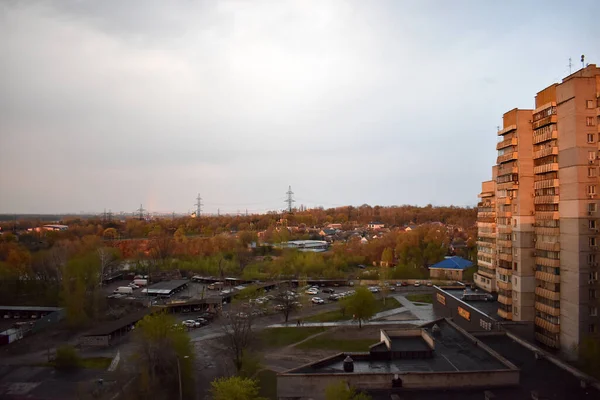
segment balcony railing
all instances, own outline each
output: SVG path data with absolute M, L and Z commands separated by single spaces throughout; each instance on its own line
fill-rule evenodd
M 507 247 L 512 247 L 512 241 L 508 240 L 497 240 L 496 244 L 498 245 L 496 246 Z
M 518 172 L 518 167 L 514 163 L 512 164 L 506 164 L 498 167 L 497 174 L 499 176 L 505 175 L 508 174 L 517 174 Z
M 534 174 L 540 174 L 550 172 L 554 172 L 558 171 L 559 167 L 559 163 L 547 163 L 549 164 L 545 164 L 534 167 Z
M 498 302 L 499 302 L 506 305 L 512 305 L 512 298 L 507 296 L 499 295 L 498 298 Z
M 478 269 L 477 273 L 490 279 L 495 279 L 495 270 L 492 268 L 487 268 L 480 265 L 478 265 Z
M 560 244 L 559 242 L 551 243 L 547 242 L 537 241 L 535 244 L 535 248 L 540 250 L 553 251 L 560 251 Z
M 541 271 L 536 271 L 535 274 L 535 278 L 539 280 L 551 283 L 560 283 L 560 275 L 557 275 Z
M 504 163 L 509 161 L 518 159 L 518 153 L 517 151 L 513 151 L 513 152 L 499 156 L 498 155 L 497 162 L 499 164 Z
M 517 144 L 517 139 L 518 138 L 514 137 L 512 138 L 511 138 L 503 140 L 497 144 L 496 149 L 498 150 L 511 146 L 516 146 Z
M 496 236 L 496 232 L 490 231 L 485 231 L 479 230 L 478 233 L 478 237 L 487 238 L 495 238 Z
M 559 196 L 557 195 L 546 195 L 542 196 L 536 196 L 534 199 L 534 204 L 558 204 L 559 202 Z
M 549 347 L 555 348 L 559 349 L 559 342 L 556 340 L 542 334 L 538 332 L 535 332 L 535 339 L 541 343 Z
M 534 189 L 542 189 L 555 187 L 559 187 L 559 180 L 557 179 L 544 179 L 546 180 L 542 180 L 534 182 Z
M 561 235 L 560 234 L 560 228 L 556 227 L 557 228 L 549 227 L 534 227 L 534 231 L 536 235 L 555 236 Z
M 517 128 L 516 124 L 512 124 L 514 125 L 511 125 L 498 131 L 498 136 L 504 135 L 517 129 Z
M 550 300 L 554 300 L 555 301 L 560 300 L 560 294 L 559 292 L 555 292 L 541 287 L 536 287 L 535 290 L 535 294 Z
M 535 260 L 536 264 L 544 266 L 553 267 L 559 267 L 560 265 L 560 260 L 547 258 L 543 257 L 536 257 Z
M 552 123 L 557 123 L 557 114 L 553 114 L 546 117 L 532 123 L 532 129 L 538 129 L 546 125 L 548 125 Z
M 558 132 L 555 130 L 552 131 L 539 134 L 534 133 L 533 138 L 533 144 L 537 144 L 546 141 L 559 138 L 558 137 Z
M 558 155 L 558 148 L 557 146 L 554 146 L 550 147 L 544 148 L 534 152 L 533 154 L 533 158 L 536 159 L 545 157 L 551 155 Z
M 498 225 L 497 228 L 498 233 L 505 234 L 512 233 L 512 226 L 508 225 L 502 226 Z
M 512 270 L 510 269 L 503 268 L 501 267 L 497 267 L 496 270 L 499 274 L 503 275 L 507 275 L 508 276 L 512 275 Z
M 514 190 L 518 188 L 518 183 L 513 181 L 511 181 L 509 182 L 501 183 L 497 184 L 497 189 L 500 190 Z
M 536 301 L 535 305 L 535 309 L 541 312 L 554 316 L 560 316 L 560 308 L 556 308 Z
M 497 311 L 497 313 L 500 317 L 508 320 L 512 320 L 512 312 L 508 312 L 499 308 Z
M 496 282 L 498 289 L 507 290 L 512 290 L 512 283 L 510 282 L 505 282 L 498 279 Z
M 536 316 L 535 320 L 535 324 L 552 333 L 560 333 L 560 326 L 557 324 L 552 323 L 546 320 Z
M 559 212 L 557 211 L 535 211 L 535 217 L 536 219 L 547 220 L 558 220 L 559 218 Z

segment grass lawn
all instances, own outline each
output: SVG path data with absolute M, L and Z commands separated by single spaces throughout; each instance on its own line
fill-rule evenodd
M 264 370 L 257 374 L 257 377 L 259 381 L 260 388 L 259 395 L 265 398 L 275 400 L 277 399 L 277 381 L 276 372 L 269 370 Z
M 280 347 L 289 345 L 303 340 L 308 337 L 326 330 L 324 327 L 284 327 L 280 328 L 268 328 L 260 332 L 260 339 L 265 346 L 274 347 Z
M 414 302 L 428 303 L 431 304 L 433 303 L 433 295 L 431 294 L 410 294 L 412 295 L 407 295 L 405 296 L 409 301 Z
M 344 316 L 339 309 L 332 311 L 319 314 L 304 318 L 304 321 L 309 322 L 328 322 L 348 320 L 352 319 L 352 315 L 347 313 Z M 376 299 L 376 313 L 393 309 L 397 308 L 401 306 L 399 302 L 395 298 L 388 297 L 384 304 L 382 299 Z
M 337 337 L 333 335 L 326 334 L 321 336 L 316 337 L 298 345 L 297 348 L 302 349 L 321 349 L 334 350 L 342 352 L 359 352 L 368 351 L 369 346 L 375 344 L 378 340 L 370 339 L 345 339 Z

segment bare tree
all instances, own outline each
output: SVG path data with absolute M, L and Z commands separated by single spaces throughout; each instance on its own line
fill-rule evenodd
M 290 314 L 299 308 L 299 304 L 300 304 L 297 300 L 297 295 L 291 291 L 291 285 L 287 284 L 281 284 L 278 286 L 278 290 L 273 301 L 276 305 L 276 309 L 282 312 L 284 316 L 286 324 L 288 322 Z
M 253 316 L 247 313 L 231 311 L 222 318 L 222 328 L 225 335 L 225 345 L 238 374 L 243 366 L 244 356 L 249 349 L 255 337 L 252 327 L 253 323 Z

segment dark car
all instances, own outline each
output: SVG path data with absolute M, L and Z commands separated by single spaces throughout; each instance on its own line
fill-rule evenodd
M 213 320 L 216 316 L 216 314 L 209 312 L 205 312 L 201 314 L 200 314 L 199 318 L 201 318 L 205 319 L 209 321 Z
M 328 296 L 328 300 L 333 301 L 338 301 L 340 296 L 335 294 Z
M 336 291 L 332 288 L 325 288 L 321 290 L 323 291 L 321 292 L 325 293 L 329 293 L 331 294 L 335 292 Z

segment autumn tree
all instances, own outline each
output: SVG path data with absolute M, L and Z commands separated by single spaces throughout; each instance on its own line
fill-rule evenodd
M 118 238 L 118 233 L 116 229 L 112 227 L 110 228 L 106 228 L 103 232 L 103 238 L 106 240 L 113 240 Z
M 362 322 L 371 318 L 376 312 L 376 300 L 373 294 L 365 287 L 358 287 L 353 295 L 342 300 L 345 307 L 345 311 L 354 316 L 354 318 L 358 320 L 359 324 L 359 328 L 362 328 Z
M 138 375 L 136 387 L 139 395 L 144 398 L 173 398 L 175 393 L 179 393 L 179 380 L 181 376 L 181 387 L 184 398 L 193 398 L 194 391 L 193 350 L 189 336 L 182 326 L 177 324 L 174 318 L 165 313 L 162 312 L 148 315 L 136 324 L 136 328 L 134 332 L 134 339 L 137 350 L 132 361 L 137 369 Z
M 259 389 L 258 382 L 252 379 L 236 376 L 224 377 L 218 378 L 211 383 L 211 392 L 213 400 L 267 400 L 259 396 Z

